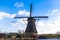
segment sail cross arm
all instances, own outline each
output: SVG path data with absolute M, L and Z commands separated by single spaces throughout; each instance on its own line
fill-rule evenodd
M 31 18 L 48 18 L 48 16 L 34 16 Z M 13 17 L 16 18 L 30 18 L 28 17 Z
M 32 18 L 48 18 L 48 16 L 35 16 Z
M 16 18 L 30 18 L 28 17 L 13 17 Z

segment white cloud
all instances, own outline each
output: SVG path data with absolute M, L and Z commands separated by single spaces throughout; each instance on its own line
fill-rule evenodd
M 16 14 L 11 14 L 10 17 L 12 18 L 16 17 Z
M 49 15 L 54 15 L 54 13 L 56 13 L 60 10 L 53 10 L 51 14 Z
M 48 18 L 47 22 L 37 22 L 41 25 L 37 25 L 40 27 L 37 27 L 38 31 L 39 34 L 44 33 L 48 34 L 49 33 L 53 33 L 51 34 L 58 32 L 56 31 L 60 31 L 60 10 L 59 10 L 55 9 L 57 10 L 52 10 L 50 14 L 48 14 L 49 18 Z
M 14 6 L 19 7 L 23 7 L 24 6 L 23 2 L 18 3 L 20 2 L 18 2 L 14 4 Z
M 25 10 L 21 11 L 23 10 L 19 10 L 18 12 L 18 16 L 19 15 L 29 16 L 29 12 Z
M 29 12 L 25 10 L 20 10 L 16 13 L 18 14 L 12 14 L 5 12 L 0 12 L 0 20 L 4 19 L 5 18 L 13 18 L 17 16 L 17 15 L 22 16 L 29 16 Z
M 13 18 L 17 15 L 15 14 L 11 14 L 4 12 L 0 12 L 0 20 L 4 19 L 5 18 Z

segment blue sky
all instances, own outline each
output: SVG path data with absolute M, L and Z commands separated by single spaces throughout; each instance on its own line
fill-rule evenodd
M 60 0 L 0 0 L 0 30 L 1 32 L 18 32 L 18 30 L 25 30 L 26 28 L 27 21 L 26 21 L 27 19 L 24 18 L 24 19 L 14 19 L 15 16 L 29 16 L 29 14 L 30 12 L 29 11 L 30 11 L 30 4 L 32 3 L 33 4 L 32 11 L 34 12 L 32 14 L 33 16 L 41 16 L 44 15 L 44 16 L 49 16 L 49 18 L 47 20 L 39 20 L 39 21 L 36 21 L 36 24 L 37 24 L 36 27 L 38 32 L 38 34 L 43 34 L 46 33 L 47 35 L 48 33 L 52 33 L 52 34 L 57 32 L 60 31 L 59 27 L 60 28 L 60 25 L 59 24 L 60 24 L 60 21 L 59 21 L 60 19 L 59 18 L 60 18 Z M 13 23 L 12 21 L 17 21 Z M 24 21 L 23 20 L 24 20 Z M 38 23 L 38 24 L 37 24 Z

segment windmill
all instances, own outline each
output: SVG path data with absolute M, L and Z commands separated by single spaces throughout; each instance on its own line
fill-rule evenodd
M 27 26 L 25 32 L 27 34 L 35 34 L 36 33 L 37 34 L 36 26 L 35 23 L 36 19 L 34 18 L 48 18 L 48 16 L 32 16 L 32 4 L 31 2 L 30 9 L 30 16 L 28 17 L 13 17 L 16 18 L 28 18 L 27 21 L 28 21 Z

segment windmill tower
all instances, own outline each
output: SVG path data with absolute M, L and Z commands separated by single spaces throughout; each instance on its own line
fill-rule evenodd
M 27 21 L 28 21 L 27 26 L 25 32 L 25 37 L 28 38 L 36 38 L 36 39 L 33 40 L 37 40 L 37 36 L 37 32 L 35 23 L 36 19 L 34 18 L 48 18 L 48 16 L 34 16 L 32 17 L 31 13 L 32 15 L 32 3 L 30 6 L 30 17 L 14 17 L 17 18 L 28 18 Z M 32 40 L 33 39 L 31 39 L 31 40 Z

